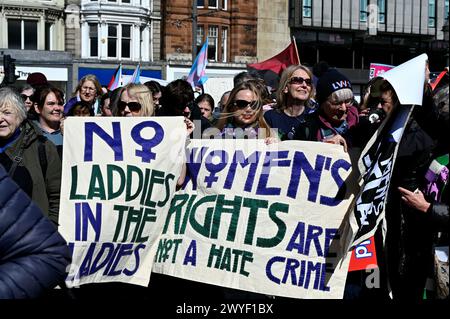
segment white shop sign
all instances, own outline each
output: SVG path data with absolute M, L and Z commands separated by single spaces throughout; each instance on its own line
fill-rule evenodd
M 46 77 L 48 81 L 68 81 L 68 72 L 67 68 L 60 68 L 40 67 L 20 66 L 16 66 L 16 74 L 20 77 L 17 79 L 25 81 L 27 79 L 28 75 L 32 73 L 37 72 L 43 73 Z

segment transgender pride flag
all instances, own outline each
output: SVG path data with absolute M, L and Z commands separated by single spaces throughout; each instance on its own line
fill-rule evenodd
M 207 61 L 208 38 L 206 38 L 206 40 L 202 47 L 193 64 L 189 74 L 186 80 L 194 87 L 203 85 L 206 81 L 208 79 L 205 75 L 205 71 L 207 63 L 208 59 Z
M 120 64 L 114 73 L 107 87 L 110 91 L 111 91 L 115 89 L 120 86 L 121 86 L 122 78 L 122 65 Z
M 140 84 L 140 72 L 141 74 L 140 68 L 140 64 L 138 64 L 133 74 L 128 83 Z

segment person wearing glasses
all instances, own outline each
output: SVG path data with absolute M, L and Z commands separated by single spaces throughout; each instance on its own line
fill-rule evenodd
M 120 116 L 124 117 L 129 116 L 140 116 L 149 117 L 155 115 L 155 110 L 152 95 L 150 91 L 147 86 L 140 84 L 135 84 L 131 83 L 126 85 L 121 92 L 120 97 L 117 106 L 117 110 L 115 116 Z
M 246 138 L 250 139 L 253 138 L 265 139 L 268 144 L 278 141 L 273 131 L 264 118 L 263 113 L 263 106 L 265 102 L 265 98 L 264 85 L 258 80 L 247 80 L 234 87 L 225 106 L 220 118 L 215 126 L 220 132 L 220 137 L 237 139 Z M 208 135 L 208 130 L 205 134 Z
M 359 122 L 358 110 L 353 104 L 353 93 L 351 83 L 346 76 L 335 69 L 325 69 L 318 79 L 316 89 L 316 100 L 319 104 L 317 111 L 305 116 L 304 121 L 297 129 L 294 139 L 299 140 L 317 141 L 343 145 L 345 152 L 352 142 L 352 129 Z
M 281 140 L 293 140 L 297 127 L 304 122 L 305 115 L 312 113 L 316 110 L 316 105 L 312 99 L 314 91 L 311 72 L 305 67 L 301 65 L 292 65 L 285 69 L 282 74 L 280 79 L 279 86 L 276 93 L 276 99 L 277 103 L 269 110 L 264 114 L 264 118 L 271 127 L 278 130 L 278 135 Z
M 46 138 L 39 127 L 39 123 L 28 120 L 26 114 L 26 109 L 22 98 L 13 89 L 6 87 L 0 90 L 0 161 L 14 181 L 22 188 L 41 209 L 47 217 L 57 225 L 58 221 L 61 177 L 61 161 L 56 146 Z M 47 118 L 53 118 L 56 122 L 62 112 L 63 99 L 62 92 L 54 88 L 49 88 L 42 90 L 37 103 L 42 105 L 38 110 Z M 46 123 L 46 119 L 41 123 Z
M 103 92 L 102 88 L 96 76 L 91 74 L 88 74 L 81 78 L 77 86 L 73 97 L 68 101 L 64 107 L 64 114 L 68 114 L 70 110 L 76 103 L 81 101 L 90 106 L 93 110 L 95 115 L 101 115 L 98 98 L 102 96 Z
M 35 91 L 35 90 L 31 85 L 27 84 L 23 86 L 20 91 L 20 95 L 24 102 L 27 111 L 28 113 L 29 109 L 33 107 L 33 95 Z

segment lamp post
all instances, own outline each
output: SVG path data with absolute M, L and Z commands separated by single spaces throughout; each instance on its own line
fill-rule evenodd
M 197 41 L 197 0 L 192 0 L 192 63 L 194 63 L 196 57 Z

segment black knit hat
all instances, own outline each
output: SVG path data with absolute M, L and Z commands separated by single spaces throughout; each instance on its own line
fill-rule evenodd
M 319 104 L 323 103 L 331 94 L 339 90 L 344 89 L 352 89 L 351 83 L 347 77 L 335 69 L 329 69 L 323 73 L 319 78 L 317 82 L 316 91 L 316 99 Z

